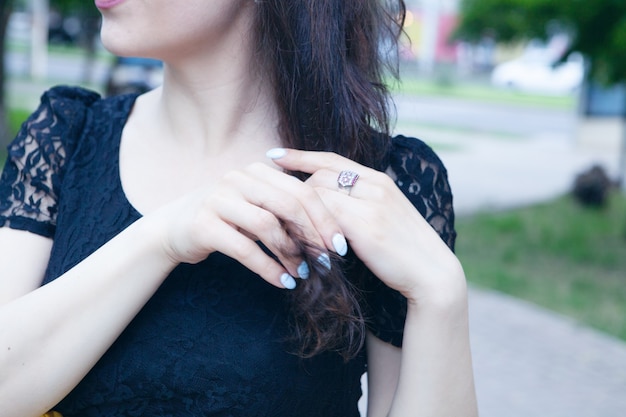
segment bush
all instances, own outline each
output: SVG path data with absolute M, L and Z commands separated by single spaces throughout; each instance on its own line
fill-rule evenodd
M 603 168 L 599 165 L 595 165 L 588 170 L 578 175 L 575 180 L 573 191 L 573 195 L 578 202 L 585 206 L 594 207 L 602 207 L 606 206 L 608 194 L 615 184 L 610 179 Z

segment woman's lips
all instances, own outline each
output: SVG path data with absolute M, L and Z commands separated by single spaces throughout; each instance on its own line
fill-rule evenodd
M 125 1 L 126 0 L 95 0 L 95 4 L 98 9 L 108 9 L 113 7 Z

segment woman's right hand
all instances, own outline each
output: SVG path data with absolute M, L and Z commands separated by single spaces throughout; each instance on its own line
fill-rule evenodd
M 50 283 L 39 287 L 50 254 L 51 240 L 22 231 L 0 229 L 0 247 L 5 248 L 0 258 L 6 265 L 0 277 L 0 344 L 5 347 L 0 357 L 0 404 L 9 404 L 3 409 L 2 416 L 40 415 L 63 399 L 89 371 L 151 297 L 178 262 L 198 263 L 217 250 L 234 259 L 279 288 L 293 288 L 301 261 L 295 239 L 300 236 L 320 248 L 320 254 L 326 254 L 340 228 L 312 188 L 295 178 L 263 164 L 255 164 L 226 174 L 212 186 L 200 189 L 147 214 Z M 264 252 L 258 242 L 262 242 L 276 257 Z M 40 393 L 33 399 L 32 392 Z
M 320 249 L 319 262 L 329 264 L 327 250 L 342 251 L 345 240 L 338 224 L 312 187 L 294 177 L 262 163 L 255 163 L 243 169 L 229 172 L 213 185 L 188 194 L 147 216 L 161 231 L 163 247 L 167 256 L 175 263 L 198 263 L 216 250 L 238 261 L 276 287 L 294 288 L 295 284 L 293 277 L 306 278 L 308 267 L 303 261 L 296 239 L 302 239 Z M 256 241 L 262 242 L 277 258 L 278 262 L 263 251 Z

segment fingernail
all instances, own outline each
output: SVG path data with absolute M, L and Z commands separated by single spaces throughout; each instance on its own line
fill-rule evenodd
M 285 156 L 287 152 L 284 148 L 275 148 L 268 150 L 266 153 L 266 157 L 275 160 L 275 159 L 279 159 Z
M 335 250 L 337 254 L 341 256 L 345 256 L 347 254 L 348 248 L 347 242 L 345 238 L 342 234 L 338 233 L 336 233 L 332 238 L 332 243 Z
M 286 289 L 293 290 L 296 286 L 296 282 L 294 278 L 290 275 L 286 273 L 283 273 L 280 278 L 280 280 L 283 285 Z
M 328 270 L 330 271 L 331 269 L 331 264 L 330 259 L 328 254 L 324 253 L 322 253 L 317 259 L 318 262 L 322 265 Z
M 307 279 L 309 278 L 310 270 L 308 264 L 304 261 L 298 266 L 297 270 L 298 276 L 302 279 Z

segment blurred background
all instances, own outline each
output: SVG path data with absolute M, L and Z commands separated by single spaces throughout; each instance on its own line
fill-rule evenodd
M 409 0 L 400 56 L 401 82 L 390 79 L 396 110 L 396 132 L 421 138 L 435 149 L 447 167 L 457 209 L 457 251 L 470 282 L 471 335 L 481 416 L 487 417 L 546 416 L 626 416 L 626 26 L 626 2 L 620 0 Z M 1 153 L 47 88 L 59 84 L 82 85 L 106 95 L 148 90 L 160 84 L 162 63 L 143 59 L 113 57 L 102 48 L 98 36 L 100 17 L 91 0 L 0 0 L 0 131 Z

